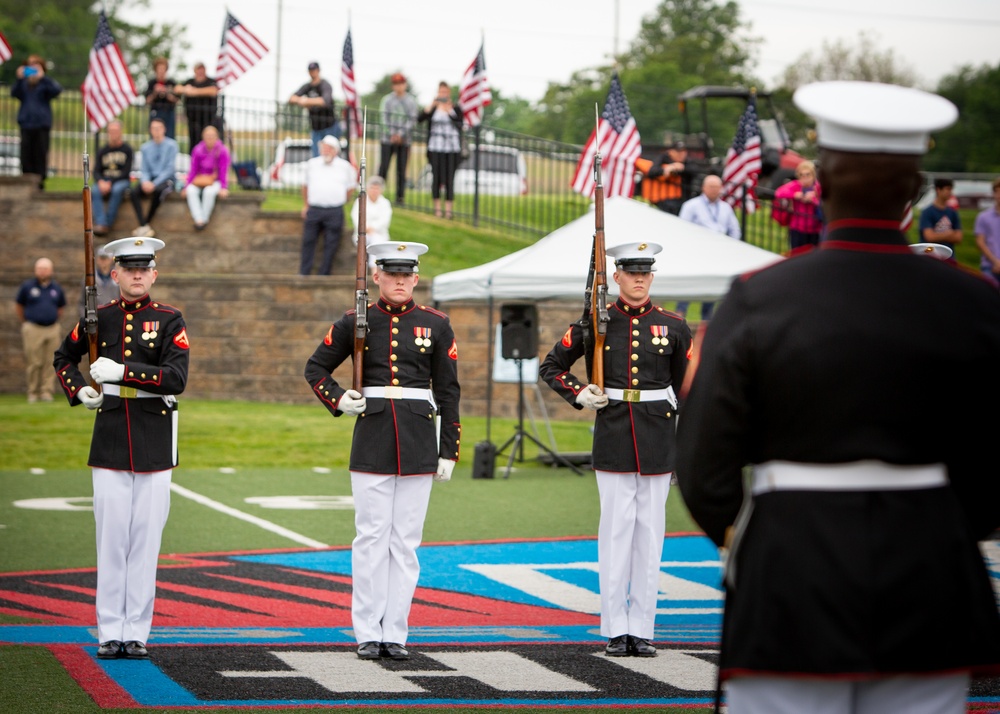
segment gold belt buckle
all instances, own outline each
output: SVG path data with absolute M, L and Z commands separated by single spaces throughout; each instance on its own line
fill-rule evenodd
M 622 400 L 628 402 L 640 402 L 640 398 L 641 394 L 640 390 L 630 389 L 623 390 L 623 395 Z
M 125 399 L 132 399 L 137 398 L 138 389 L 133 387 L 119 386 L 120 392 L 119 397 Z
M 384 389 L 384 398 L 389 399 L 403 399 L 403 388 L 398 386 L 385 386 Z

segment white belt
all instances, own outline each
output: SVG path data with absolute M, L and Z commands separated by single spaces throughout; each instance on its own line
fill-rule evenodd
M 428 389 L 410 388 L 394 386 L 365 387 L 361 390 L 364 397 L 392 399 L 406 399 L 427 401 L 434 405 L 434 400 L 432 391 Z
M 620 401 L 633 402 L 643 402 L 666 401 L 670 402 L 675 408 L 677 403 L 674 391 L 672 386 L 662 389 L 650 390 L 646 390 L 606 388 L 603 390 L 609 399 Z
M 132 387 L 123 386 L 116 384 L 102 384 L 102 391 L 105 395 L 118 396 L 121 398 L 159 398 L 165 395 L 156 394 Z
M 945 466 L 941 464 L 910 466 L 894 465 L 874 460 L 835 464 L 811 464 L 783 461 L 772 461 L 753 467 L 752 491 L 755 495 L 779 490 L 850 491 L 911 490 L 945 486 L 948 482 Z

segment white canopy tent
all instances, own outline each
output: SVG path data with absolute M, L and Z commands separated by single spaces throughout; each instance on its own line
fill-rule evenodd
M 606 247 L 645 240 L 661 244 L 664 250 L 656 256 L 656 272 L 651 291 L 654 300 L 673 299 L 715 300 L 727 293 L 732 277 L 760 268 L 782 258 L 778 255 L 688 222 L 633 199 L 613 197 L 605 201 L 605 225 Z M 594 231 L 594 216 L 592 211 L 558 228 L 529 247 L 482 265 L 437 276 L 432 283 L 431 294 L 435 303 L 462 300 L 524 300 L 581 299 L 587 278 Z M 615 265 L 608 259 L 609 292 L 616 293 L 610 277 Z

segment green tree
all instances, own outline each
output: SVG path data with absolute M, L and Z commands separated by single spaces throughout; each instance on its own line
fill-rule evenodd
M 94 39 L 100 5 L 72 0 L 36 0 L 30 3 L 19 0 L 0 0 L 0 16 L 3 20 L 3 30 L 13 49 L 15 59 L 0 66 L 0 81 L 9 84 L 14 82 L 16 67 L 30 54 L 39 54 L 46 59 L 50 75 L 66 88 L 81 87 L 88 71 L 89 55 Z M 150 0 L 108 0 L 105 5 L 112 32 L 130 70 L 138 92 L 144 91 L 145 83 L 141 78 L 152 74 L 152 59 L 160 54 L 169 58 L 175 51 L 186 49 L 189 45 L 184 39 L 185 27 L 173 24 L 132 24 L 118 18 L 119 9 L 132 8 L 148 9 Z
M 996 117 L 1000 115 L 1000 65 L 993 67 L 983 65 L 977 69 L 967 65 L 956 72 L 943 78 L 938 85 L 937 92 L 954 103 L 959 111 L 959 119 L 956 125 L 934 136 L 934 145 L 923 160 L 926 170 L 937 171 L 1000 172 L 1000 135 L 996 130 Z
M 644 144 L 663 143 L 665 134 L 682 132 L 683 127 L 676 99 L 679 93 L 700 84 L 741 85 L 750 81 L 749 67 L 760 40 L 750 35 L 751 24 L 741 19 L 739 5 L 732 1 L 720 3 L 713 0 L 663 0 L 654 12 L 643 20 L 639 33 L 616 63 L 624 90 Z M 594 126 L 594 104 L 603 108 L 614 66 L 603 66 L 576 71 L 567 83 L 551 83 L 537 108 L 538 113 L 530 125 L 532 134 L 573 143 L 584 143 Z M 728 135 L 726 142 L 731 140 L 736 121 L 716 122 Z

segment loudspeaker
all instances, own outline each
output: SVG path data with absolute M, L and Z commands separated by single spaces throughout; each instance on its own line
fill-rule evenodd
M 537 308 L 532 304 L 506 304 L 501 306 L 501 354 L 504 359 L 532 359 L 536 357 L 538 352 Z
M 496 446 L 491 442 L 487 441 L 483 441 L 476 444 L 474 451 L 474 458 L 472 472 L 472 479 L 490 479 L 494 478 L 494 473 L 496 454 Z

